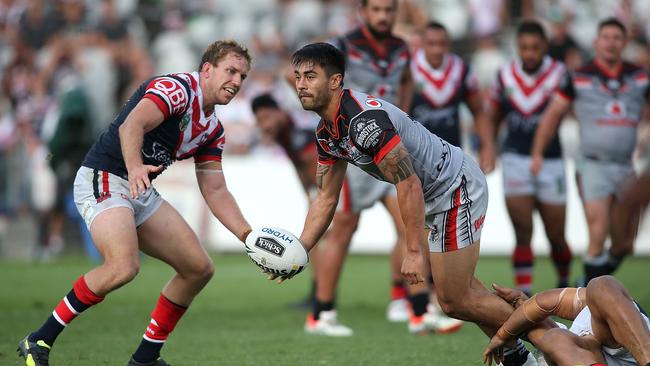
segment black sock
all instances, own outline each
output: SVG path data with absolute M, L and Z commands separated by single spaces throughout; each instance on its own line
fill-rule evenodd
M 319 320 L 320 312 L 325 311 L 330 311 L 334 309 L 334 301 L 324 302 L 322 302 L 316 299 L 314 302 L 313 311 L 313 315 L 315 320 Z
M 625 257 L 626 256 L 614 256 L 610 251 L 606 265 L 608 274 L 611 274 L 615 272 L 618 268 L 622 262 Z
M 136 362 L 145 364 L 156 360 L 159 358 L 160 352 L 165 342 L 155 343 L 147 340 L 143 338 L 140 344 L 136 350 L 132 357 Z
M 44 341 L 47 345 L 52 346 L 58 336 L 65 328 L 65 326 L 62 322 L 66 324 L 79 314 L 87 309 L 90 305 L 85 304 L 80 301 L 73 290 L 71 290 L 66 296 L 57 306 L 52 313 L 37 331 L 31 333 L 28 337 L 28 341 L 35 342 L 39 340 Z M 58 312 L 60 321 L 55 318 L 54 314 Z M 77 314 L 71 313 L 70 307 L 72 307 Z
M 62 324 L 57 321 L 53 315 L 50 315 L 38 330 L 32 333 L 28 337 L 29 342 L 35 342 L 39 340 L 45 341 L 44 342 L 49 345 L 52 346 L 58 336 L 65 328 Z
M 412 311 L 414 316 L 420 316 L 427 312 L 427 306 L 429 302 L 429 293 L 426 291 L 413 295 L 409 295 L 409 301 L 411 305 Z
M 529 352 L 521 340 L 517 339 L 517 346 L 513 349 L 506 349 L 504 352 L 504 358 L 502 364 L 504 366 L 522 366 L 526 362 Z

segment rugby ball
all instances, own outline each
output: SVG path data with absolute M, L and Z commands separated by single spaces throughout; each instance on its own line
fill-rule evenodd
M 245 243 L 246 251 L 250 259 L 260 268 L 265 272 L 276 275 L 290 278 L 300 273 L 308 265 L 309 259 L 307 252 L 298 238 L 291 233 L 281 228 L 269 227 L 261 227 L 253 230 L 247 237 Z

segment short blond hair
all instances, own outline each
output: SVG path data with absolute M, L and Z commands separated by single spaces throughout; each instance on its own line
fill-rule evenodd
M 209 45 L 203 55 L 198 70 L 200 71 L 203 65 L 207 62 L 215 66 L 230 53 L 233 53 L 242 57 L 250 64 L 252 60 L 247 48 L 241 45 L 237 42 L 233 40 L 219 40 Z

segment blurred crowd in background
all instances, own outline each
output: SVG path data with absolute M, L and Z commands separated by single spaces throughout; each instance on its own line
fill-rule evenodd
M 0 0 L 0 77 L 2 87 L 0 101 L 0 242 L 8 226 L 21 216 L 35 217 L 37 257 L 45 260 L 62 249 L 65 217 L 73 217 L 76 211 L 70 197 L 74 175 L 88 149 L 100 132 L 109 125 L 119 108 L 138 85 L 153 75 L 197 70 L 201 52 L 214 40 L 232 38 L 248 46 L 254 58 L 251 72 L 237 98 L 217 113 L 228 133 L 227 154 L 264 154 L 281 152 L 258 134 L 249 101 L 260 93 L 271 92 L 284 108 L 294 111 L 302 123 L 313 123 L 314 116 L 301 112 L 295 93 L 285 78 L 289 56 L 298 47 L 312 40 L 325 40 L 343 34 L 358 25 L 358 0 L 12 0 Z M 591 57 L 591 46 L 600 20 L 614 15 L 630 29 L 630 41 L 625 52 L 625 59 L 649 67 L 650 2 L 641 0 L 399 0 L 400 6 L 395 33 L 405 39 L 414 50 L 419 44 L 418 29 L 432 19 L 446 25 L 452 40 L 452 50 L 472 65 L 485 92 L 494 78 L 498 67 L 514 56 L 514 29 L 520 19 L 535 18 L 544 22 L 550 37 L 550 54 L 574 68 Z

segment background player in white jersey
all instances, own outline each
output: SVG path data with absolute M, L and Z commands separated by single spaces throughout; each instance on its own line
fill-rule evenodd
M 647 315 L 633 299 L 621 283 L 612 276 L 603 276 L 592 281 L 584 288 L 559 288 L 541 292 L 530 298 L 521 291 L 493 285 L 498 294 L 517 308 L 497 332 L 484 352 L 484 359 L 489 365 L 492 359 L 500 360 L 501 351 L 500 347 L 519 334 L 525 333 L 549 316 L 553 316 L 573 321 L 569 329 L 536 329 L 528 332 L 529 339 L 544 355 L 545 362 L 552 365 L 629 366 L 637 365 L 650 366 L 650 321 Z
M 539 119 L 564 75 L 565 67 L 561 62 L 552 60 L 546 53 L 548 43 L 543 27 L 537 21 L 523 21 L 518 27 L 516 39 L 518 58 L 500 68 L 491 95 L 490 119 L 498 128 L 504 120 L 506 132 L 502 147 L 501 161 L 506 205 L 515 233 L 516 244 L 512 256 L 512 263 L 515 275 L 515 286 L 530 295 L 533 282 L 533 270 L 534 256 L 531 245 L 533 226 L 533 210 L 540 213 L 551 248 L 551 257 L 558 276 L 558 287 L 566 287 L 572 254 L 565 239 L 566 187 L 565 171 L 559 137 L 556 133 L 544 155 L 544 166 L 538 175 L 533 175 L 529 168 L 531 162 L 530 151 Z
M 431 269 L 442 308 L 448 315 L 477 323 L 490 337 L 514 310 L 509 304 L 487 290 L 474 275 L 480 247 L 480 237 L 487 207 L 487 183 L 477 164 L 459 148 L 449 144 L 431 133 L 394 105 L 366 94 L 342 88 L 345 71 L 344 55 L 338 50 L 325 42 L 305 46 L 293 54 L 295 85 L 303 108 L 317 113 L 322 118 L 316 131 L 319 153 L 317 172 L 318 195 L 310 207 L 300 239 L 307 250 L 311 250 L 329 225 L 335 212 L 348 163 L 354 164 L 372 176 L 395 185 L 399 203 L 400 213 L 405 224 L 407 252 L 400 271 L 411 285 L 423 282 L 426 263 L 424 255 L 428 248 Z M 530 355 L 521 342 L 517 340 L 507 354 L 508 365 L 519 365 L 527 363 Z M 426 250 L 422 238 L 423 234 L 429 236 Z
M 104 259 L 104 263 L 81 276 L 42 326 L 19 343 L 19 351 L 28 366 L 48 366 L 50 349 L 58 335 L 79 313 L 102 301 L 107 294 L 131 281 L 138 274 L 141 251 L 170 265 L 176 272 L 163 289 L 140 344 L 127 365 L 168 366 L 159 356 L 162 346 L 194 298 L 208 282 L 214 273 L 214 265 L 193 231 L 176 210 L 159 195 L 152 185 L 152 180 L 176 160 L 194 158 L 198 185 L 207 204 L 216 218 L 243 242 L 251 229 L 226 185 L 221 164 L 221 157 L 225 140 L 224 129 L 215 114 L 215 105 L 229 103 L 238 92 L 249 71 L 251 60 L 247 50 L 234 41 L 217 41 L 209 46 L 203 55 L 198 72 L 165 75 L 148 80 L 133 94 L 114 121 L 91 148 L 78 172 L 74 185 L 75 203 L 90 230 L 95 244 Z
M 597 36 L 593 44 L 596 52 L 595 59 L 565 77 L 555 97 L 544 113 L 534 140 L 531 169 L 534 174 L 539 174 L 543 165 L 543 154 L 553 137 L 562 118 L 572 106 L 580 127 L 580 152 L 577 164 L 577 178 L 589 230 L 589 245 L 584 260 L 585 282 L 598 276 L 613 273 L 626 255 L 632 252 L 634 239 L 637 230 L 639 213 L 634 213 L 627 222 L 615 224 L 612 220 L 623 208 L 620 201 L 624 183 L 633 178 L 632 155 L 637 139 L 637 128 L 642 118 L 650 91 L 650 78 L 646 70 L 622 60 L 622 53 L 626 44 L 626 31 L 621 22 L 612 18 L 603 21 L 599 24 Z M 605 250 L 605 241 L 609 235 L 611 239 L 611 249 Z
M 410 70 L 415 86 L 410 111 L 411 116 L 423 125 L 426 129 L 453 145 L 461 147 L 462 139 L 460 114 L 461 104 L 465 103 L 474 118 L 474 124 L 481 140 L 482 147 L 486 145 L 494 145 L 490 136 L 491 129 L 486 128 L 487 120 L 484 112 L 477 79 L 470 67 L 459 56 L 449 52 L 449 36 L 445 27 L 440 23 L 432 21 L 420 32 L 422 47 L 416 51 L 410 64 Z M 431 285 L 430 309 L 426 315 L 428 317 L 435 316 L 439 307 L 435 293 L 435 286 Z M 494 159 L 490 157 L 485 158 L 485 153 L 493 153 L 494 148 L 481 148 L 481 154 L 482 165 L 493 163 Z M 460 321 L 447 320 L 450 330 L 454 330 L 460 327 Z

